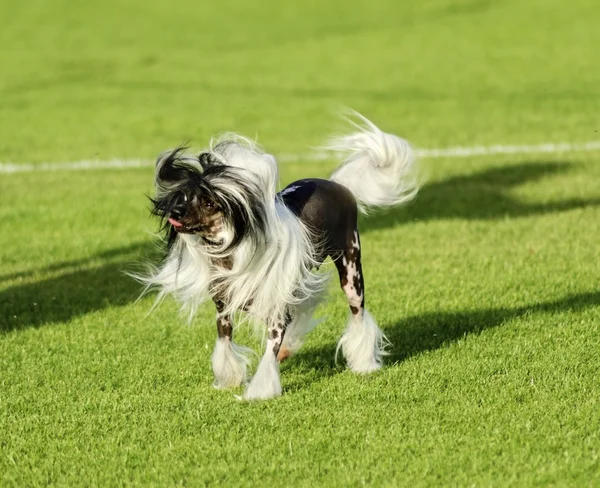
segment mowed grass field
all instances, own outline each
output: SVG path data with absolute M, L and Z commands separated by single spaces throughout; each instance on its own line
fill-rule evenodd
M 320 312 L 328 318 L 310 337 L 301 352 L 282 366 L 283 397 L 265 403 L 239 402 L 233 392 L 213 390 L 210 356 L 216 335 L 212 305 L 205 306 L 189 327 L 171 299 L 148 315 L 154 296 L 136 301 L 141 288 L 123 273 L 160 256 L 146 195 L 152 193 L 152 161 L 160 151 L 184 142 L 201 148 L 215 132 L 234 131 L 255 137 L 273 153 L 302 156 L 280 164 L 282 183 L 306 176 L 328 176 L 337 162 L 310 159 L 310 149 L 344 126 L 336 116 L 341 105 L 356 108 L 388 131 L 404 136 L 420 148 L 506 144 L 579 143 L 600 140 L 600 70 L 598 59 L 600 6 L 596 0 L 483 1 L 479 0 L 246 2 L 239 0 L 204 2 L 30 0 L 0 3 L 0 163 L 57 163 L 84 160 L 140 159 L 148 164 L 137 169 L 44 170 L 0 174 L 0 486 L 219 486 L 600 486 L 600 186 L 600 150 L 507 154 L 421 159 L 425 183 L 414 203 L 361 221 L 367 305 L 394 345 L 383 369 L 370 377 L 355 376 L 334 360 L 335 345 L 344 327 L 348 309 L 333 280 L 330 301 Z M 247 328 L 239 329 L 237 340 L 261 350 L 261 338 Z

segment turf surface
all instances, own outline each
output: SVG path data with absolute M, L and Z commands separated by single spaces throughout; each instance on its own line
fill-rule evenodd
M 332 301 L 321 311 L 329 318 L 313 333 L 300 354 L 282 366 L 283 397 L 266 403 L 240 403 L 228 392 L 213 390 L 209 359 L 215 336 L 212 307 L 205 307 L 188 328 L 170 300 L 147 317 L 153 297 L 136 301 L 140 288 L 122 272 L 156 256 L 145 194 L 151 192 L 151 169 L 0 174 L 0 483 L 4 486 L 75 485 L 231 485 L 420 486 L 598 486 L 600 482 L 600 313 L 598 243 L 600 236 L 599 152 L 423 160 L 427 181 L 415 203 L 362 221 L 367 304 L 395 346 L 383 370 L 369 377 L 356 377 L 334 362 L 335 344 L 343 328 L 347 310 L 340 292 L 332 285 Z M 0 67 L 0 161 L 30 162 L 141 157 L 151 160 L 158 152 L 188 139 L 200 147 L 215 131 L 232 130 L 254 136 L 276 153 L 302 153 L 340 125 L 333 114 L 341 104 L 351 106 L 422 147 L 504 143 L 577 142 L 600 139 L 600 72 L 595 51 L 600 42 L 597 1 L 429 1 L 406 5 L 396 1 L 218 2 L 85 2 L 32 0 L 0 3 Z M 302 176 L 327 176 L 335 161 L 281 164 L 283 183 Z M 238 339 L 260 349 L 260 339 L 243 328 Z

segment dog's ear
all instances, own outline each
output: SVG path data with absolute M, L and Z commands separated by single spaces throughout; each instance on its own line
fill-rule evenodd
M 177 148 L 163 152 L 158 157 L 156 161 L 155 168 L 156 182 L 171 182 L 180 181 L 186 177 L 187 170 L 181 166 L 181 157 L 186 149 L 185 147 L 177 147 Z

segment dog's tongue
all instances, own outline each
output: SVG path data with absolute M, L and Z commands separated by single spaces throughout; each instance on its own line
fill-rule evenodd
M 183 224 L 179 222 L 172 218 L 168 218 L 168 222 L 176 228 L 183 226 Z

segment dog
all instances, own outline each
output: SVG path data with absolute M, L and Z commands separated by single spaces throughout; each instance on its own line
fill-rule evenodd
M 185 147 L 167 151 L 157 158 L 155 172 L 155 196 L 151 198 L 153 214 L 161 219 L 166 237 L 166 256 L 162 263 L 140 278 L 148 288 L 158 288 L 158 300 L 171 293 L 181 302 L 192 318 L 203 301 L 212 299 L 216 307 L 217 341 L 211 358 L 216 388 L 226 388 L 246 385 L 251 350 L 233 342 L 234 316 L 239 310 L 267 327 L 266 348 L 256 372 L 245 389 L 244 400 L 269 399 L 282 395 L 279 362 L 298 352 L 306 334 L 318 323 L 311 317 L 324 292 L 330 275 L 316 271 L 326 258 L 331 258 L 338 272 L 341 287 L 348 300 L 350 315 L 345 331 L 338 343 L 349 368 L 355 373 L 369 373 L 381 368 L 388 341 L 365 306 L 365 290 L 361 258 L 362 251 L 358 226 L 358 213 L 401 204 L 412 199 L 418 191 L 417 160 L 409 143 L 399 137 L 382 131 L 367 119 L 355 113 L 354 133 L 331 140 L 327 148 L 345 158 L 328 180 L 311 178 L 294 181 L 277 194 L 278 168 L 276 160 L 253 141 L 238 135 L 225 135 L 211 142 L 210 147 L 196 156 L 187 154 Z

